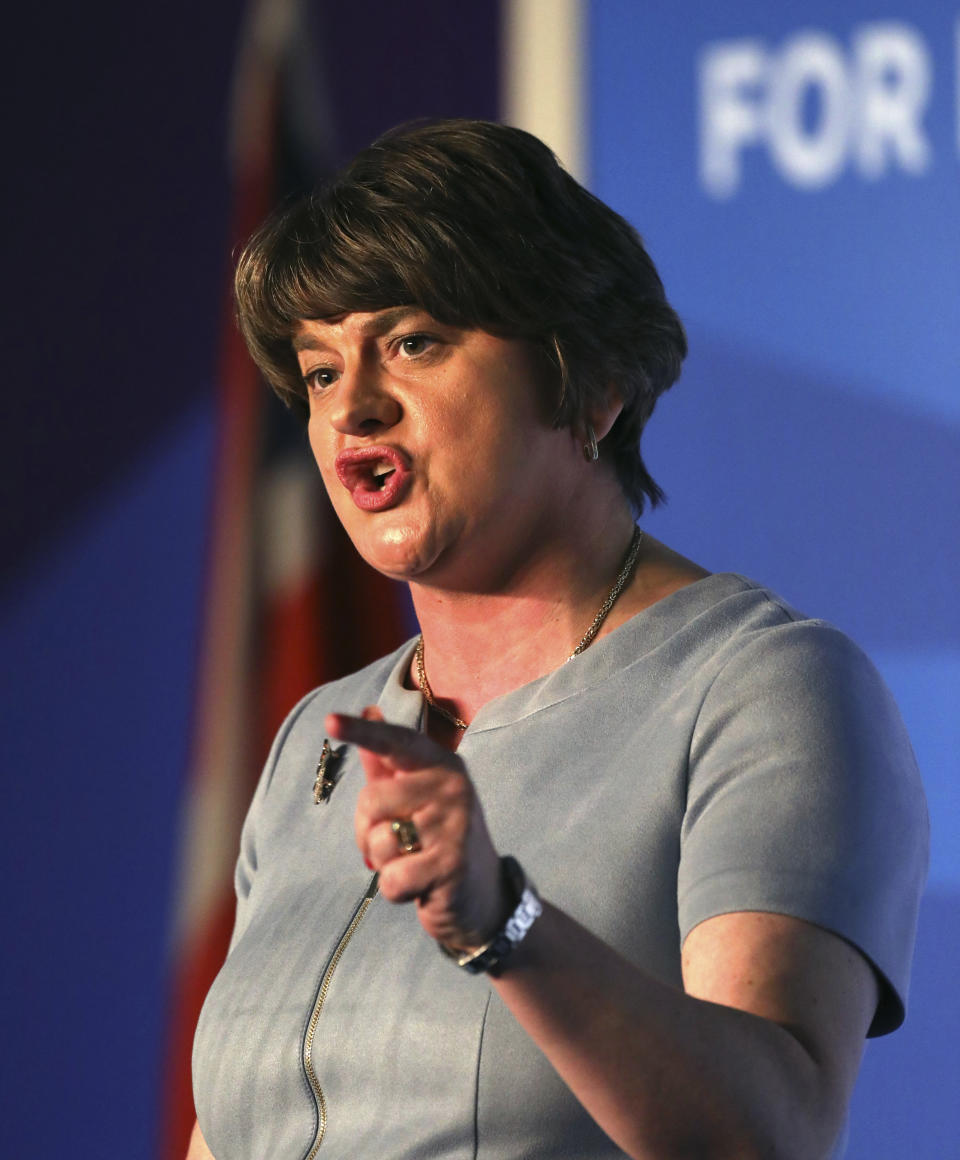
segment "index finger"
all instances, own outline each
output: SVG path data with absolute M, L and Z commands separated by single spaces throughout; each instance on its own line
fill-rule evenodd
M 360 747 L 359 752 L 360 759 L 368 780 L 378 780 L 392 778 L 396 772 L 393 766 L 378 755 L 370 750 Z M 359 716 L 364 720 L 384 721 L 384 716 L 378 705 L 366 705 Z
M 440 765 L 464 772 L 462 760 L 423 733 L 385 721 L 334 713 L 327 716 L 325 724 L 328 732 L 338 740 L 354 744 L 379 756 L 385 764 L 396 770 L 415 770 Z

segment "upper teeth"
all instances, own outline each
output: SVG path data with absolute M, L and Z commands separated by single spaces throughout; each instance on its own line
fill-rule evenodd
M 375 479 L 387 474 L 394 470 L 394 465 L 387 461 L 380 461 L 375 464 L 372 473 Z

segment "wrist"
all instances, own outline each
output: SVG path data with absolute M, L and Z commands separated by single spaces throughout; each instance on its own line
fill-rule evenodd
M 526 877 L 518 862 L 511 855 L 500 858 L 501 876 L 504 896 L 508 899 L 503 922 L 486 942 L 475 948 L 453 949 L 440 942 L 441 951 L 470 973 L 489 973 L 495 976 L 499 974 L 505 961 L 523 940 L 542 911 L 542 904 L 535 887 Z

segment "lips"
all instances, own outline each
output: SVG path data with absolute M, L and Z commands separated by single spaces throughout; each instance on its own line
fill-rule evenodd
M 337 455 L 334 466 L 339 480 L 350 493 L 354 503 L 364 511 L 379 511 L 389 509 L 402 501 L 413 479 L 411 464 L 406 454 L 391 446 L 383 445 L 370 447 L 346 449 Z

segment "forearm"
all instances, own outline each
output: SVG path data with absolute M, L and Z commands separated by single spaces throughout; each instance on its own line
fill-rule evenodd
M 829 1106 L 828 1086 L 817 1062 L 788 1030 L 759 1016 L 692 997 L 643 973 L 560 911 L 548 905 L 496 985 L 502 999 L 594 1119 L 621 1148 L 637 1160 L 710 1156 L 712 1160 L 797 1156 L 807 1160 L 828 1154 L 843 1111 Z
M 688 934 L 683 951 L 684 990 L 668 986 L 641 971 L 558 910 L 547 905 L 495 984 L 505 1003 L 599 1126 L 635 1160 L 709 1157 L 713 1160 L 813 1160 L 828 1156 L 853 1085 L 863 1041 L 877 1003 L 877 982 L 869 961 L 840 936 L 795 917 L 735 910 L 703 920 Z M 424 931 L 448 947 L 470 950 L 483 946 L 504 910 L 503 872 L 463 763 L 425 735 L 380 721 L 372 708 L 364 718 L 329 715 L 326 724 L 332 737 L 361 745 L 367 781 L 359 796 L 356 817 L 358 847 L 378 873 L 381 896 L 397 905 L 415 901 Z M 418 836 L 414 850 L 399 849 L 391 819 L 412 819 Z

